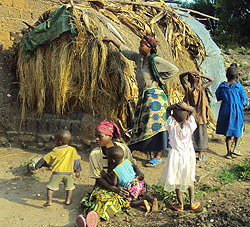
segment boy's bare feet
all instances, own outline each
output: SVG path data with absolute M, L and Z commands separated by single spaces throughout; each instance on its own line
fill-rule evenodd
M 147 200 L 144 200 L 144 205 L 146 209 L 145 217 L 150 211 L 150 206 Z
M 154 198 L 152 205 L 152 212 L 158 211 L 158 202 L 157 198 Z
M 70 205 L 72 201 L 65 201 L 66 206 L 67 205 Z
M 47 202 L 42 205 L 45 207 L 47 207 L 52 205 L 52 203 Z

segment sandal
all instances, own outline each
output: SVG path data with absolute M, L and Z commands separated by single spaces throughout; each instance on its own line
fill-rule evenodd
M 76 220 L 77 226 L 78 227 L 86 227 L 86 221 L 82 214 L 78 216 Z
M 235 152 L 230 152 L 233 154 L 239 156 L 243 156 L 243 154 L 238 150 L 233 151 Z
M 226 155 L 225 158 L 230 159 L 232 159 L 232 156 L 230 155 Z
M 163 160 L 159 160 L 155 158 L 153 158 L 149 161 L 148 162 L 146 165 L 146 167 L 153 167 L 159 165 L 163 162 Z
M 91 211 L 87 214 L 86 219 L 86 223 L 87 227 L 97 227 L 98 223 L 100 222 L 100 218 L 96 212 L 95 211 Z
M 175 202 L 170 204 L 173 209 L 177 211 L 181 211 L 180 212 L 184 211 L 184 205 L 179 204 L 178 202 Z
M 197 210 L 200 206 L 200 202 L 195 202 L 191 207 L 190 205 L 190 209 L 193 210 Z

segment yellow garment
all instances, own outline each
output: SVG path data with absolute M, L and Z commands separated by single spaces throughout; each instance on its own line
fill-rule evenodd
M 43 157 L 47 164 L 51 166 L 52 170 L 52 172 L 58 172 L 69 173 L 73 173 L 74 171 L 73 166 L 74 168 L 74 161 L 78 159 L 80 159 L 80 157 L 77 153 L 76 149 L 73 147 L 66 145 L 68 146 L 64 146 L 56 147 L 49 153 Z
M 101 171 L 108 168 L 108 163 L 107 158 L 103 158 L 104 155 L 102 151 L 101 147 L 97 147 L 93 150 L 92 150 L 89 156 L 90 170 L 90 177 L 93 178 L 101 178 Z M 134 159 L 133 158 L 130 150 L 125 144 L 117 142 L 115 142 L 115 144 L 122 148 L 124 152 L 124 159 L 127 159 L 132 163 L 136 164 L 136 160 Z

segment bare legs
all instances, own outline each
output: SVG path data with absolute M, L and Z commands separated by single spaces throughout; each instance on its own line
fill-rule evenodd
M 42 206 L 47 207 L 52 205 L 53 190 L 47 189 L 47 202 Z M 68 190 L 66 191 L 66 195 L 65 204 L 67 205 L 71 204 L 72 194 L 73 190 Z
M 154 198 L 150 196 L 147 195 L 141 200 L 132 201 L 130 205 L 132 206 L 130 207 L 135 207 L 144 206 L 146 210 L 146 212 L 147 214 L 150 210 L 151 209 L 152 211 L 153 212 L 158 211 L 158 202 L 157 198 Z M 152 205 L 152 209 L 149 207 L 151 206 L 147 203 L 150 202 Z
M 189 193 L 190 207 L 192 209 L 197 209 L 200 205 L 200 203 L 194 201 L 194 184 L 191 184 L 193 185 L 188 188 Z M 180 189 L 176 189 L 177 200 L 179 205 L 179 209 L 183 209 L 184 205 L 184 204 L 182 196 L 182 191 Z
M 226 157 L 232 157 L 232 153 L 236 153 L 237 149 L 239 145 L 240 139 L 240 137 L 234 137 L 234 141 L 231 143 L 235 146 L 232 147 L 234 147 L 232 151 L 231 150 L 231 144 L 230 146 L 231 137 L 227 136 L 229 137 L 226 137 L 226 143 L 227 153 Z
M 65 203 L 66 205 L 70 205 L 71 204 L 72 194 L 73 190 L 67 190 L 66 195 Z
M 44 207 L 51 206 L 52 205 L 52 201 L 53 191 L 49 189 L 47 189 L 47 202 L 43 205 Z

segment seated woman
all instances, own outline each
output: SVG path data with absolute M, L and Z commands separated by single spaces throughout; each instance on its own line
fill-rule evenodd
M 97 226 L 100 217 L 104 220 L 109 220 L 113 216 L 124 208 L 129 208 L 130 206 L 129 202 L 123 198 L 129 195 L 129 192 L 124 188 L 112 185 L 103 177 L 101 176 L 101 172 L 104 170 L 108 171 L 108 163 L 107 154 L 112 147 L 119 146 L 124 152 L 124 159 L 128 159 L 135 167 L 135 162 L 128 147 L 124 144 L 117 142 L 115 142 L 112 140 L 120 137 L 120 133 L 119 129 L 117 125 L 111 121 L 103 121 L 97 125 L 95 134 L 98 147 L 92 150 L 89 157 L 90 167 L 90 177 L 96 179 L 95 186 L 92 192 L 83 198 L 81 202 L 84 208 L 84 214 L 78 216 L 77 221 L 77 227 L 88 226 Z M 84 218 L 84 217 L 86 217 L 86 222 Z

